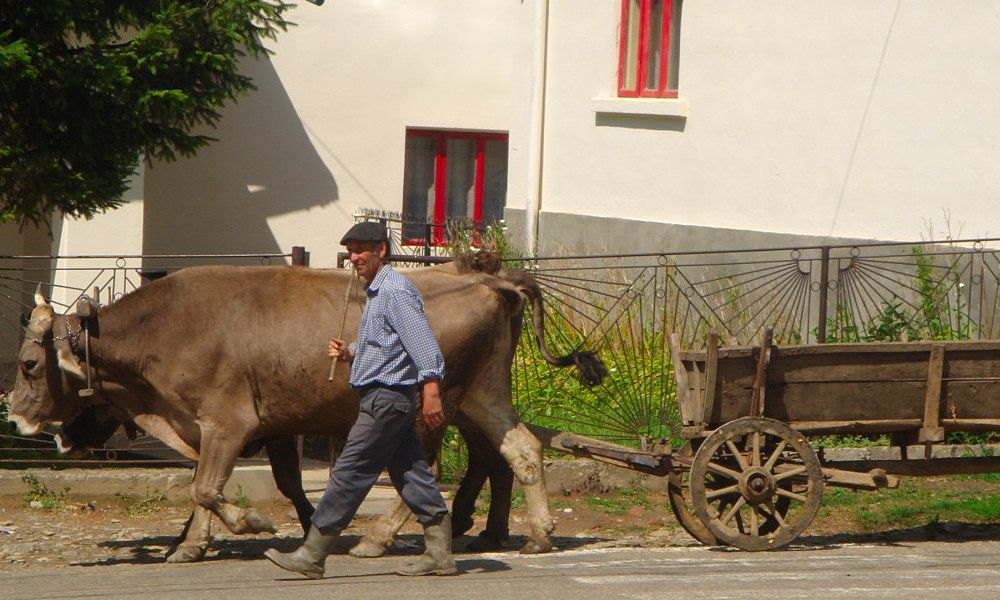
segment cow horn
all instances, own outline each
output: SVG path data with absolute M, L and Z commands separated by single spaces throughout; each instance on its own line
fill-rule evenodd
M 56 347 L 56 351 L 58 362 L 58 366 L 64 371 L 80 379 L 86 379 L 86 375 L 83 370 L 77 358 L 68 347 L 61 345 Z
M 42 285 L 43 284 L 39 283 L 34 294 L 34 298 L 36 307 L 41 306 L 48 306 L 48 302 L 42 292 Z

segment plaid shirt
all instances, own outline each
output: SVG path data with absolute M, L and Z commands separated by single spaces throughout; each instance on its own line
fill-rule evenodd
M 361 318 L 357 340 L 349 345 L 355 356 L 351 367 L 350 384 L 355 388 L 376 383 L 388 386 L 397 385 L 415 385 L 429 378 L 441 379 L 444 375 L 444 358 L 425 315 L 422 296 L 409 280 L 385 264 L 366 288 L 367 300 Z

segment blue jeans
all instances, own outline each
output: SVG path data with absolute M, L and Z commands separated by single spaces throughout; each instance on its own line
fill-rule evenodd
M 394 487 L 422 525 L 426 525 L 447 514 L 448 510 L 427 460 L 424 448 L 415 428 L 415 403 L 413 393 L 408 394 L 385 387 L 365 388 L 361 399 L 359 415 L 348 435 L 343 452 L 331 470 L 328 484 L 312 518 L 312 523 L 324 534 L 338 533 L 347 527 L 382 471 L 387 469 Z

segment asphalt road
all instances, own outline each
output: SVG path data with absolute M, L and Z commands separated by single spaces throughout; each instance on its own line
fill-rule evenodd
M 880 545 L 855 544 L 805 548 L 769 553 L 754 553 L 698 547 L 657 549 L 639 548 L 582 549 L 529 557 L 511 553 L 459 556 L 460 576 L 409 578 L 393 575 L 391 571 L 414 557 L 394 556 L 365 561 L 338 554 L 327 560 L 327 578 L 320 580 L 295 579 L 263 560 L 217 560 L 191 565 L 148 564 L 78 567 L 0 573 L 0 598 L 15 600 L 146 597 L 160 599 L 218 598 L 303 599 L 338 597 L 356 599 L 541 599 L 578 600 L 686 598 L 788 598 L 929 598 L 1000 599 L 1000 541 L 974 542 L 927 542 Z

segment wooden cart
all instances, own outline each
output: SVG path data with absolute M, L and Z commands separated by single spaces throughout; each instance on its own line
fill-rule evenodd
M 802 346 L 774 346 L 768 330 L 759 346 L 719 348 L 718 336 L 710 334 L 704 351 L 684 351 L 671 339 L 685 447 L 671 456 L 670 500 L 681 524 L 702 543 L 724 543 L 746 550 L 765 550 L 783 547 L 802 533 L 815 516 L 826 485 L 865 489 L 898 486 L 898 476 L 1000 472 L 999 457 L 932 458 L 932 445 L 943 442 L 945 431 L 1000 430 L 1000 341 L 969 341 L 829 344 Z M 899 460 L 832 461 L 813 450 L 807 436 L 826 434 L 888 434 L 901 451 Z M 907 448 L 915 444 L 924 447 L 917 457 L 907 454 Z
M 806 529 L 818 511 L 825 485 L 871 490 L 898 486 L 898 476 L 1000 472 L 1000 457 L 932 458 L 932 445 L 942 442 L 946 431 L 1000 430 L 1000 341 L 976 341 L 832 344 L 801 346 L 775 346 L 768 331 L 758 346 L 719 348 L 718 335 L 710 334 L 704 351 L 681 350 L 676 337 L 671 340 L 683 436 L 688 441 L 677 451 L 664 442 L 639 450 L 533 425 L 528 426 L 547 447 L 654 475 L 667 475 L 670 504 L 680 524 L 695 538 L 708 545 L 726 544 L 750 551 L 777 549 L 787 545 Z M 900 455 L 898 460 L 830 461 L 810 446 L 810 434 L 889 434 Z M 915 457 L 906 450 L 914 444 L 924 447 Z

